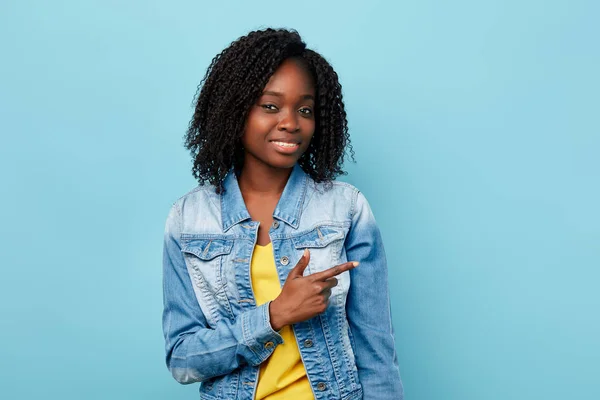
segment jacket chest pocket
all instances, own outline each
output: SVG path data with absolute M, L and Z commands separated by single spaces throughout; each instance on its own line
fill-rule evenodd
M 294 247 L 299 250 L 309 249 L 310 253 L 310 261 L 304 275 L 322 271 L 330 268 L 342 263 L 346 262 L 345 250 L 343 252 L 343 246 L 346 233 L 346 229 L 336 226 L 321 225 L 305 232 L 299 234 L 291 238 Z M 333 288 L 332 293 L 346 293 L 349 287 L 350 279 L 348 271 L 336 276 L 339 285 Z
M 215 302 L 226 308 L 231 313 L 230 307 L 226 292 L 227 281 L 224 275 L 223 268 L 232 250 L 234 242 L 232 239 L 196 237 L 192 236 L 182 236 L 182 250 L 188 271 L 201 307 L 205 313 L 215 321 L 219 319 Z

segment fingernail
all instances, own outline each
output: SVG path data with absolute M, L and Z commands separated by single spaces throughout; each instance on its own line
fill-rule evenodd
M 353 266 L 356 267 L 361 263 L 354 261 L 356 262 L 352 262 Z
M 308 256 L 308 249 L 305 248 L 304 251 L 303 255 L 304 257 Z

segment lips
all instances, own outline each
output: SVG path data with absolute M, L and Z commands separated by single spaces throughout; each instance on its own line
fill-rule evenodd
M 277 145 L 288 148 L 292 148 L 300 146 L 298 145 L 300 144 L 293 142 L 274 141 L 271 142 Z
M 274 145 L 275 149 L 280 153 L 286 154 L 290 154 L 294 153 L 299 149 L 300 145 L 301 144 L 296 141 L 286 140 L 270 140 L 269 142 Z
M 295 139 L 287 139 L 283 138 L 281 139 L 272 139 L 268 141 L 270 142 L 274 142 L 286 144 L 298 144 L 300 143 L 299 140 Z

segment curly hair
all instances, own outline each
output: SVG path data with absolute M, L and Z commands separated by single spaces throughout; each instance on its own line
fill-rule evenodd
M 193 157 L 193 174 L 201 186 L 208 182 L 221 191 L 223 181 L 230 168 L 241 169 L 244 161 L 244 152 L 241 141 L 247 116 L 252 106 L 259 98 L 267 82 L 284 60 L 292 57 L 301 58 L 314 78 L 316 92 L 315 105 L 315 132 L 308 148 L 298 161 L 303 170 L 317 182 L 329 182 L 337 176 L 347 174 L 342 168 L 347 149 L 354 161 L 354 152 L 350 142 L 347 119 L 342 96 L 342 90 L 337 74 L 329 63 L 318 53 L 307 48 L 297 31 L 293 30 L 268 28 L 251 32 L 235 41 L 213 58 L 195 96 L 195 110 L 185 137 L 185 146 Z

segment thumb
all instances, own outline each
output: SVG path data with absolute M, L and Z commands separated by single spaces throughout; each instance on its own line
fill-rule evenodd
M 290 272 L 288 276 L 293 278 L 302 277 L 305 270 L 310 260 L 310 253 L 308 249 L 305 249 L 303 255 L 296 265 Z

